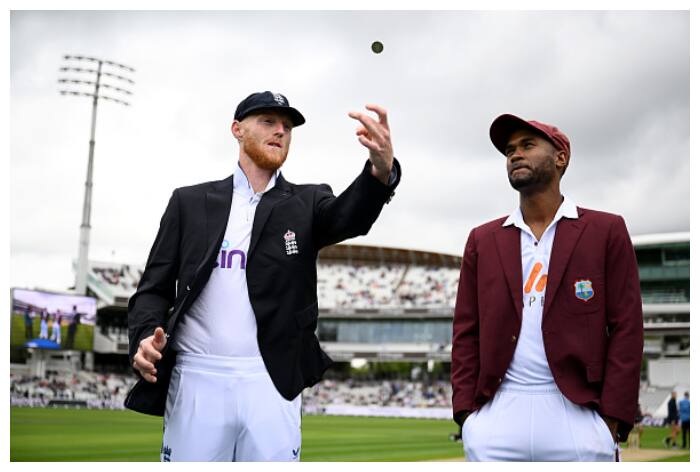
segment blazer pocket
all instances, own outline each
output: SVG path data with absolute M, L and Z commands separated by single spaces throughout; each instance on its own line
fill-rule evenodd
M 305 329 L 311 326 L 317 320 L 318 316 L 318 302 L 315 302 L 307 307 L 295 313 L 294 317 L 299 328 Z

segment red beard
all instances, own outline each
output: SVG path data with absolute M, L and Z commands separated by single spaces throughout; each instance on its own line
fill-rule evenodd
M 265 144 L 261 144 L 252 139 L 244 138 L 242 141 L 243 150 L 248 157 L 259 167 L 267 170 L 274 171 L 281 167 L 285 161 L 287 156 L 287 149 L 271 147 Z

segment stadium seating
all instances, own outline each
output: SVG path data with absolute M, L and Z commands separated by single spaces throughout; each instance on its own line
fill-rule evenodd
M 318 295 L 320 308 L 333 309 L 349 307 L 356 308 L 398 307 L 407 308 L 417 308 L 447 306 L 454 306 L 459 275 L 459 270 L 447 268 L 392 264 L 378 265 L 364 265 L 354 266 L 346 264 L 322 264 L 318 264 Z
M 449 382 L 443 381 L 435 381 L 428 384 L 403 380 L 381 381 L 358 381 L 349 379 L 343 381 L 325 380 L 311 388 L 304 391 L 304 405 L 313 408 L 333 404 L 340 404 L 370 406 L 409 407 L 421 408 L 432 407 L 450 407 L 452 390 Z
M 87 404 L 88 408 L 109 409 L 123 409 L 123 401 L 129 389 L 137 379 L 132 375 L 101 374 L 85 371 L 81 371 L 72 375 L 49 375 L 45 378 L 34 377 L 11 372 L 10 379 L 10 394 L 11 406 L 46 407 L 51 401 L 62 400 L 64 405 L 69 405 L 71 401 Z
M 86 402 L 89 408 L 108 409 L 122 409 L 124 399 L 129 389 L 137 381 L 134 375 L 108 374 L 101 374 L 85 371 L 81 371 L 73 375 L 49 375 L 45 378 L 34 377 L 11 372 L 10 392 L 11 406 L 46 407 L 52 401 L 61 400 Z M 357 381 L 349 379 L 344 381 L 325 380 L 313 387 L 304 391 L 304 405 L 310 409 L 319 408 L 332 404 L 426 408 L 435 407 L 451 407 L 451 387 L 449 382 L 439 381 L 429 384 L 407 381 Z
M 459 270 L 451 268 L 398 264 L 357 264 L 359 265 L 318 263 L 318 289 L 319 309 L 366 308 L 388 308 L 392 307 L 415 308 L 454 306 L 459 276 Z M 143 267 L 132 265 L 90 261 L 91 280 L 107 295 L 110 301 L 118 298 L 127 299 L 133 294 L 143 271 Z
M 398 380 L 375 381 L 346 379 L 342 380 L 324 380 L 303 392 L 304 411 L 309 414 L 322 412 L 329 406 L 349 405 L 358 406 L 395 407 L 420 409 L 429 408 L 451 408 L 452 389 L 448 381 L 439 380 L 426 383 L 418 381 Z M 43 379 L 11 371 L 10 380 L 10 406 L 43 407 L 58 403 L 66 406 L 81 403 L 89 408 L 102 409 L 123 409 L 123 403 L 128 390 L 136 381 L 136 377 L 129 374 L 101 374 L 93 372 L 81 371 L 73 375 L 50 375 Z M 647 418 L 646 424 L 660 424 L 665 414 L 665 405 L 672 388 L 650 387 L 643 383 L 640 389 L 640 405 Z
M 143 271 L 142 267 L 126 264 L 90 261 L 89 271 L 92 276 L 91 281 L 100 286 L 100 288 L 107 291 L 112 297 L 129 298 L 135 291 Z

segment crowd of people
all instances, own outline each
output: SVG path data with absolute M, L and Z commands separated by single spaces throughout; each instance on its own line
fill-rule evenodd
M 135 376 L 127 374 L 104 374 L 82 371 L 76 374 L 51 374 L 44 378 L 22 374 L 11 373 L 10 392 L 11 406 L 46 407 L 56 403 L 65 404 L 84 402 L 89 408 L 110 409 L 122 409 L 124 400 L 130 388 L 136 380 Z M 451 391 L 450 383 L 446 381 L 437 381 L 429 383 L 399 380 L 385 381 L 360 381 L 350 379 L 346 380 L 325 380 L 303 392 L 303 403 L 305 408 L 320 408 L 332 404 L 346 404 L 350 405 L 428 408 L 433 407 L 450 407 Z
M 459 270 L 455 268 L 438 267 L 398 264 L 341 264 L 318 263 L 318 291 L 319 307 L 325 309 L 348 308 L 367 308 L 390 307 L 417 308 L 445 306 L 454 306 L 459 275 Z M 118 295 L 130 296 L 135 289 L 144 269 L 126 264 L 111 266 L 93 263 L 91 271 Z
M 326 309 L 349 308 L 371 308 L 388 307 L 419 308 L 448 306 L 454 308 L 459 278 L 458 268 L 397 264 L 358 264 L 318 263 L 318 290 L 319 308 Z M 94 274 L 113 289 L 123 295 L 128 296 L 134 291 L 143 272 L 143 268 L 126 264 L 112 266 L 95 264 L 91 268 Z M 657 303 L 659 294 L 643 292 L 643 297 L 652 297 Z M 680 301 L 675 299 L 669 300 L 663 301 Z
M 93 263 L 91 270 L 101 281 L 120 292 L 124 292 L 127 296 L 134 292 L 137 286 L 143 272 L 143 268 L 138 267 L 126 264 L 112 265 Z
M 435 267 L 413 266 L 408 269 L 404 278 L 398 287 L 396 295 L 400 306 L 405 308 L 416 307 L 424 307 L 447 306 L 454 307 L 459 279 L 459 270 L 445 267 Z
M 395 265 L 383 265 L 379 266 L 339 264 L 318 264 L 318 291 L 319 307 L 328 309 L 339 308 L 371 308 L 391 305 L 394 298 L 395 289 L 401 281 L 405 266 Z
M 351 379 L 345 380 L 324 380 L 312 387 L 304 391 L 303 398 L 304 407 L 310 409 L 318 409 L 331 404 L 342 404 L 358 406 L 408 407 L 414 408 L 451 407 L 451 383 L 447 381 L 435 381 L 428 383 L 402 380 L 368 381 L 359 381 Z
M 324 309 L 347 308 L 366 308 L 389 307 L 416 308 L 453 306 L 456 295 L 459 273 L 457 269 L 441 267 L 411 266 L 397 264 L 369 265 L 327 264 L 323 263 L 318 265 L 318 291 L 319 307 Z
M 12 406 L 44 407 L 59 404 L 66 405 L 75 404 L 100 409 L 122 409 L 125 397 L 132 385 L 137 381 L 133 375 L 107 374 L 99 374 L 85 371 L 81 371 L 75 374 L 50 374 L 43 378 L 24 374 L 10 373 L 10 401 Z

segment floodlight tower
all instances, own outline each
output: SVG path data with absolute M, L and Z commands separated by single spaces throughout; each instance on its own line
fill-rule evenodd
M 98 58 L 78 55 L 63 55 L 64 60 L 71 62 L 59 69 L 62 74 L 75 74 L 75 77 L 62 77 L 57 81 L 64 86 L 72 86 L 77 90 L 59 90 L 61 95 L 83 96 L 92 98 L 92 114 L 88 161 L 80 235 L 78 263 L 76 273 L 75 293 L 80 294 L 86 294 L 89 244 L 92 188 L 93 161 L 94 157 L 96 121 L 98 99 L 102 99 L 126 106 L 130 106 L 130 102 L 104 94 L 100 89 L 107 89 L 108 93 L 129 97 L 134 94 L 127 88 L 136 84 L 133 80 L 120 74 L 125 72 L 134 73 L 135 69 L 119 63 Z M 100 82 L 106 78 L 113 80 L 122 87 Z M 95 88 L 90 92 L 80 89 L 81 85 Z

